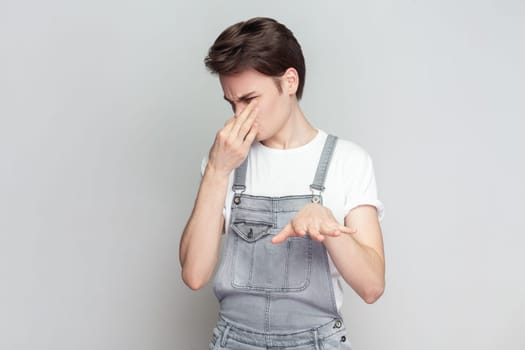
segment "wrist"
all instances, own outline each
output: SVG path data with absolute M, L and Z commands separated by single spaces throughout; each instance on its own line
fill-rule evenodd
M 215 182 L 228 182 L 230 173 L 232 171 L 228 172 L 223 170 L 222 171 L 213 166 L 210 162 L 206 166 L 203 177 L 207 179 L 212 180 Z

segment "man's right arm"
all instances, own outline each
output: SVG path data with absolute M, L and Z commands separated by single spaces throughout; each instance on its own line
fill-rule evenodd
M 182 279 L 191 289 L 196 290 L 204 287 L 211 278 L 218 260 L 221 235 L 224 228 L 224 222 L 223 211 L 230 173 L 242 163 L 246 157 L 257 133 L 256 114 L 257 116 L 256 100 L 252 100 L 240 113 L 227 121 L 224 127 L 218 132 L 214 143 L 210 151 L 209 158 L 200 186 L 192 213 L 184 230 L 181 239 L 179 252 L 180 262 L 182 269 Z
M 224 226 L 223 210 L 228 182 L 228 176 L 216 172 L 213 168 L 208 165 L 202 178 L 200 186 L 193 211 L 185 228 L 181 239 L 180 250 L 180 261 L 182 268 L 182 279 L 191 289 L 196 290 L 201 288 L 208 282 L 212 275 L 216 265 L 219 253 L 220 241 Z

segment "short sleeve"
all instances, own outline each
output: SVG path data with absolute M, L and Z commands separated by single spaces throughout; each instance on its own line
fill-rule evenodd
M 373 163 L 372 159 L 368 153 L 365 153 L 358 165 L 359 170 L 356 173 L 356 178 L 352 181 L 351 186 L 347 193 L 345 201 L 345 213 L 349 213 L 352 209 L 361 205 L 371 205 L 377 208 L 378 216 L 378 220 L 381 221 L 384 215 L 384 205 L 378 198 L 377 187 L 376 183 Z
M 208 159 L 207 157 L 203 157 L 201 164 L 201 177 L 203 176 L 207 165 Z

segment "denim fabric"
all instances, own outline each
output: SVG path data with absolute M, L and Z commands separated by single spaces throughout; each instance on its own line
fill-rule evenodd
M 242 195 L 239 203 L 232 206 L 232 214 L 223 256 L 215 277 L 214 290 L 220 304 L 220 314 L 225 319 L 264 332 L 312 328 L 340 317 L 337 311 L 330 273 L 327 253 L 323 244 L 312 240 L 309 236 L 301 237 L 292 237 L 280 244 L 271 244 L 271 238 L 281 230 L 301 208 L 312 201 L 312 195 L 282 197 L 276 198 L 246 195 Z
M 306 350 L 351 350 L 352 348 L 347 336 L 345 327 L 343 323 L 340 319 L 336 319 L 326 324 L 310 329 L 269 334 L 239 327 L 222 319 L 220 319 L 214 329 L 209 346 L 209 350 L 255 350 L 270 349 L 274 350 L 281 349 Z
M 329 136 L 319 160 L 318 167 L 312 187 L 312 194 L 277 197 L 255 196 L 243 193 L 246 167 L 242 166 L 236 170 L 234 188 L 236 194 L 232 203 L 231 219 L 226 229 L 228 234 L 214 282 L 214 291 L 220 303 L 220 319 L 214 331 L 211 349 L 314 349 L 318 350 L 339 349 L 349 349 L 349 342 L 344 334 L 344 328 L 336 306 L 327 253 L 323 244 L 312 240 L 308 235 L 304 237 L 291 237 L 281 244 L 272 244 L 271 239 L 308 203 L 322 203 L 322 192 L 336 138 Z

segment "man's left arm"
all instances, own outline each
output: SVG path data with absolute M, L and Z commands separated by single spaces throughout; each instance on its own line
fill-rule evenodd
M 325 246 L 336 267 L 344 279 L 361 297 L 366 303 L 373 303 L 383 294 L 385 283 L 385 267 L 382 234 L 378 219 L 377 208 L 371 205 L 360 205 L 352 209 L 345 218 L 344 225 L 337 222 L 330 209 L 319 204 L 312 203 L 305 206 L 277 235 L 273 237 L 272 242 L 276 244 L 282 243 L 292 236 L 303 236 L 308 235 L 314 240 Z
M 376 207 L 369 205 L 361 205 L 352 209 L 345 218 L 344 226 L 354 229 L 356 233 L 344 234 L 335 237 L 327 235 L 323 241 L 326 248 L 336 267 L 344 279 L 366 303 L 374 303 L 383 293 L 385 286 L 385 264 L 382 234 Z

